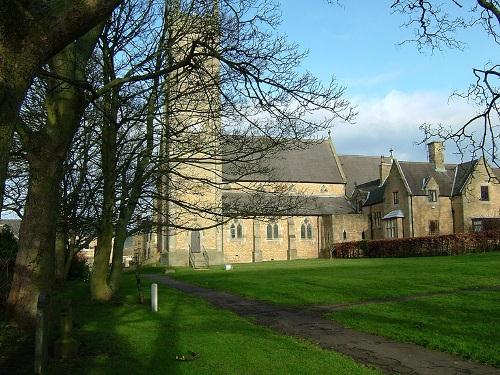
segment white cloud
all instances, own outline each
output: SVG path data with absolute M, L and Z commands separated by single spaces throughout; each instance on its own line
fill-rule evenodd
M 359 114 L 354 125 L 348 125 L 340 124 L 335 127 L 332 134 L 337 150 L 340 154 L 389 155 L 389 149 L 393 148 L 395 157 L 401 160 L 426 160 L 426 145 L 415 145 L 423 139 L 423 133 L 418 127 L 424 123 L 449 125 L 456 127 L 469 119 L 474 112 L 474 108 L 465 102 L 456 100 L 449 100 L 449 94 L 436 92 L 419 92 L 407 93 L 393 90 L 381 98 L 353 98 L 352 100 L 358 107 Z M 448 144 L 446 152 L 447 161 L 456 161 L 457 157 L 453 155 L 455 151 L 453 144 Z

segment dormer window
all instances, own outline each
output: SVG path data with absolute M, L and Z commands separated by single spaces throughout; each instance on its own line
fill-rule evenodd
M 488 186 L 481 186 L 481 193 L 480 200 L 483 201 L 489 201 L 489 191 Z
M 437 202 L 437 190 L 429 190 L 428 193 L 428 201 L 431 202 Z

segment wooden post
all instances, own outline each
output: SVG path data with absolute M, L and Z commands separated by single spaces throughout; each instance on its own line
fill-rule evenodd
M 157 312 L 158 310 L 158 285 L 156 284 L 151 284 L 151 307 L 153 312 Z
M 64 302 L 60 312 L 60 338 L 55 342 L 54 347 L 54 352 L 57 358 L 67 359 L 69 358 L 73 358 L 77 355 L 78 349 L 78 343 L 75 339 L 71 337 L 72 329 L 72 314 L 71 301 L 69 300 L 64 301 Z
M 50 296 L 42 291 L 38 298 L 36 320 L 35 347 L 34 370 L 35 374 L 42 374 L 46 365 L 48 356 L 49 325 L 50 315 L 49 311 L 50 301 Z

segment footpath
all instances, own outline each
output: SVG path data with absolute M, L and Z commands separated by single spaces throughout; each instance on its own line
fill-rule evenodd
M 468 361 L 452 355 L 412 344 L 402 343 L 383 337 L 346 328 L 335 322 L 322 317 L 326 309 L 300 309 L 283 307 L 259 301 L 251 300 L 224 292 L 209 289 L 176 280 L 164 275 L 149 275 L 142 275 L 150 280 L 174 289 L 202 298 L 218 308 L 227 309 L 243 317 L 252 318 L 252 322 L 291 336 L 299 337 L 313 342 L 322 348 L 332 350 L 346 355 L 363 364 L 376 367 L 388 374 L 425 374 L 448 375 L 457 374 L 500 375 L 500 369 Z

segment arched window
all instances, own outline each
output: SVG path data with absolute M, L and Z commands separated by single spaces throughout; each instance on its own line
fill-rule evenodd
M 232 239 L 236 239 L 236 238 L 240 239 L 243 238 L 242 230 L 243 230 L 242 224 L 238 221 L 240 220 L 234 220 L 230 227 L 230 238 Z
M 312 239 L 312 226 L 309 222 L 307 225 L 306 231 L 306 235 L 307 239 Z
M 322 185 L 320 189 L 320 192 L 323 193 L 328 192 L 328 190 L 326 186 L 327 185 Z
M 363 240 L 367 238 L 366 237 L 365 231 L 362 231 L 361 236 Z
M 279 237 L 279 228 L 277 223 L 275 222 L 269 222 L 267 225 L 266 229 L 267 235 L 267 239 L 271 240 L 274 239 L 278 239 Z
M 301 239 L 312 239 L 312 226 L 308 219 L 305 219 L 303 223 L 301 225 Z
M 343 235 L 342 233 L 343 240 L 346 240 L 347 238 L 347 233 L 344 229 L 343 231 Z

